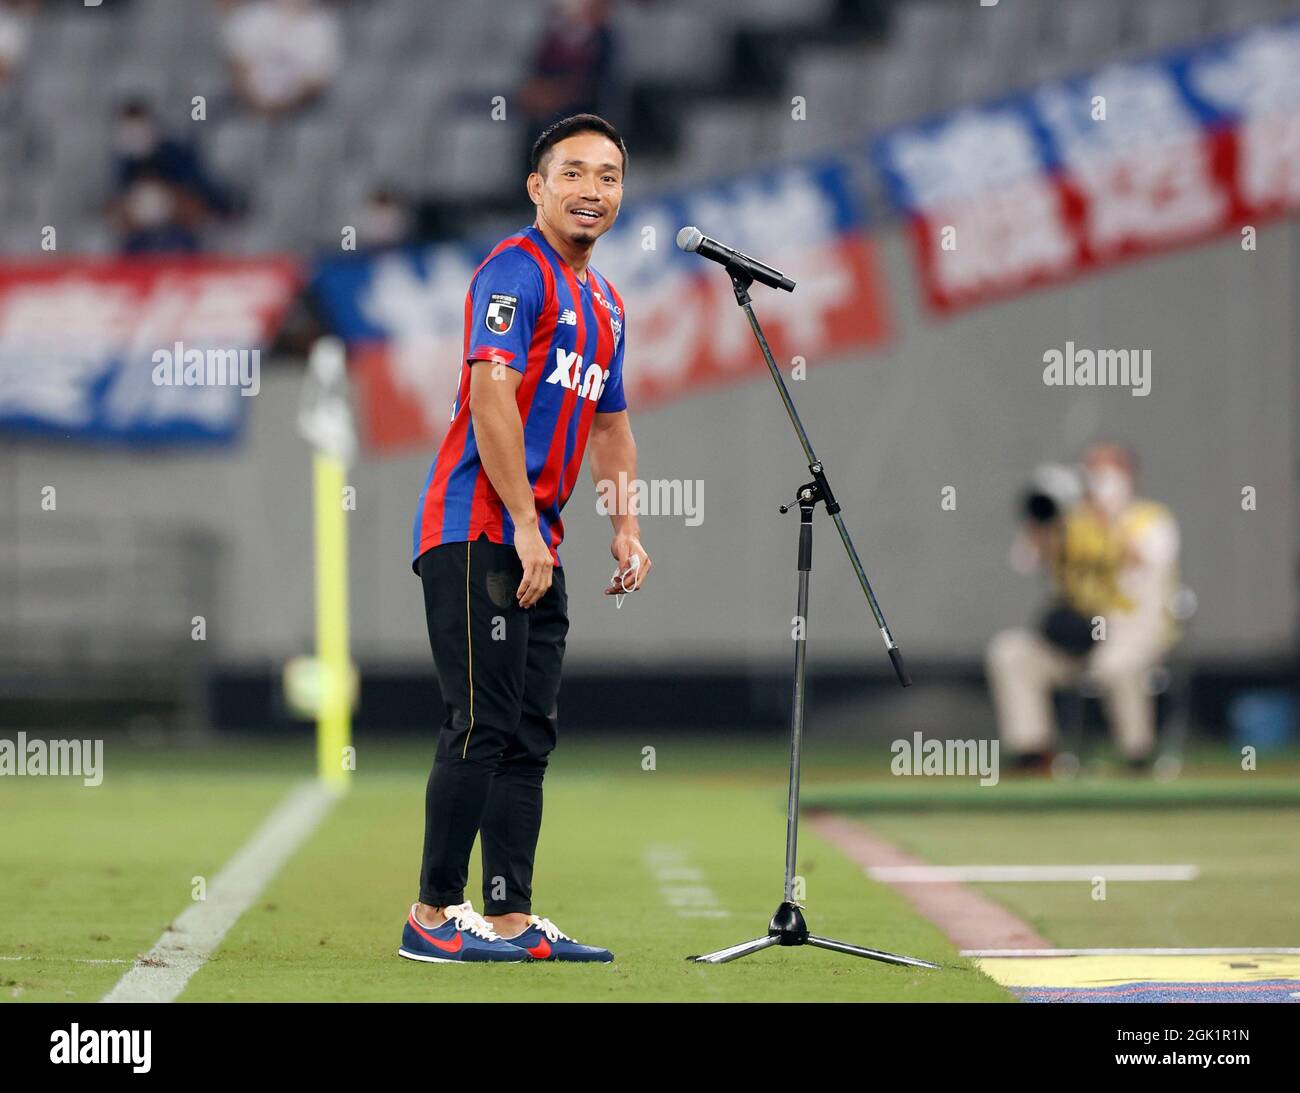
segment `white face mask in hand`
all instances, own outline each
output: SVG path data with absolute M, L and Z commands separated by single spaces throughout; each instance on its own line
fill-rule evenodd
M 625 595 L 635 590 L 635 579 L 640 567 L 640 554 L 633 553 L 627 570 L 623 572 L 615 571 L 610 580 L 610 587 L 620 589 L 614 595 L 616 607 L 621 609 L 622 602 Z

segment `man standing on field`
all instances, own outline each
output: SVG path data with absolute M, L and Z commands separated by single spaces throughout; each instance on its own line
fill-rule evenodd
M 589 437 L 595 482 L 636 480 L 636 452 L 623 393 L 625 312 L 620 294 L 589 262 L 595 242 L 615 222 L 621 201 L 628 154 L 616 129 L 597 115 L 581 114 L 557 122 L 537 138 L 526 185 L 537 214 L 533 225 L 501 241 L 474 274 L 466 301 L 464 353 L 451 423 L 421 493 L 413 530 L 413 567 L 422 580 L 429 637 L 447 711 L 427 788 L 424 847 L 418 900 L 408 914 L 399 955 L 424 962 L 564 960 L 610 962 L 610 951 L 577 943 L 531 910 L 533 866 L 542 815 L 542 781 L 557 735 L 557 699 L 568 624 L 565 580 L 557 549 L 564 533 L 560 513 L 573 489 Z M 618 574 L 607 595 L 639 589 L 651 567 L 631 505 L 619 504 L 612 516 Z M 463 894 L 475 835 L 482 844 L 484 915 L 477 914 Z

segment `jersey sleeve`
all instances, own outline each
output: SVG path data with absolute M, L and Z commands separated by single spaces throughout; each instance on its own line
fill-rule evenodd
M 628 409 L 624 393 L 623 376 L 624 351 L 626 342 L 626 314 L 623 314 L 623 325 L 610 369 L 608 378 L 604 385 L 596 407 L 598 413 L 618 412 Z
M 536 322 L 544 303 L 544 289 L 541 274 L 532 258 L 517 247 L 509 247 L 491 259 L 478 271 L 470 290 L 471 313 L 466 361 L 485 360 L 504 364 L 522 373 L 526 372 L 529 350 Z

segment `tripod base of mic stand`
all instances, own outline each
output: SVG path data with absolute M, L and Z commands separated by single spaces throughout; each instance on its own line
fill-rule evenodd
M 702 955 L 687 957 L 690 962 L 717 964 L 725 963 L 776 945 L 789 946 L 810 945 L 846 954 L 893 964 L 936 969 L 939 965 L 923 960 L 867 948 L 811 934 L 799 907 L 791 902 L 782 902 L 772 918 L 766 936 Z

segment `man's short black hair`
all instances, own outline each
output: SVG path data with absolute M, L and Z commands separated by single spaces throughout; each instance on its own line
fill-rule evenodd
M 543 158 L 555 144 L 572 135 L 584 132 L 594 132 L 606 136 L 619 148 L 623 162 L 622 173 L 626 173 L 628 155 L 626 147 L 616 128 L 602 117 L 588 112 L 564 118 L 552 124 L 542 132 L 533 145 L 530 166 L 532 172 L 540 172 L 540 165 Z

